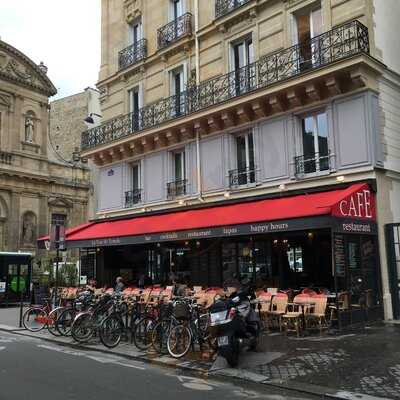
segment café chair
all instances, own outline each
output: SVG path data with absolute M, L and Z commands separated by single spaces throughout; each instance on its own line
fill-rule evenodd
M 271 301 L 271 306 L 270 310 L 266 312 L 266 327 L 268 331 L 272 327 L 277 326 L 281 332 L 282 330 L 282 316 L 285 314 L 288 301 L 288 296 L 284 293 L 278 293 L 274 295 Z
M 266 327 L 267 322 L 267 314 L 271 309 L 271 304 L 273 295 L 271 293 L 261 290 L 263 291 L 257 291 L 256 294 L 256 298 L 255 303 L 257 303 L 257 309 L 259 313 L 260 319 L 265 327 Z
M 309 295 L 305 293 L 301 293 L 294 297 L 293 302 L 287 304 L 286 312 L 282 317 L 282 324 L 286 334 L 290 331 L 296 332 L 298 338 L 300 336 L 300 332 L 304 326 L 303 325 L 305 315 L 309 313 L 312 308 L 314 303 L 312 299 Z
M 338 296 L 337 303 L 330 305 L 328 308 L 330 312 L 330 320 L 331 322 L 337 320 L 338 320 L 340 312 L 344 312 L 349 310 L 350 306 L 350 297 L 348 292 L 344 291 L 345 292 L 341 292 L 336 296 Z
M 322 334 L 322 330 L 328 328 L 328 324 L 326 316 L 327 306 L 327 299 L 326 295 L 322 294 L 318 294 L 311 297 L 314 305 L 305 315 L 306 329 L 311 329 L 315 328 L 319 329 L 321 336 Z

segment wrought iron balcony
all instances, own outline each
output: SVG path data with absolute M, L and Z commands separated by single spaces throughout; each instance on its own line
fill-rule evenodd
M 129 191 L 125 192 L 125 207 L 128 208 L 133 206 L 139 203 L 141 203 L 142 199 L 142 189 L 136 189 Z
M 172 43 L 178 40 L 183 37 L 192 34 L 192 13 L 186 13 L 181 16 L 175 20 L 160 28 L 157 32 L 157 39 L 158 49 L 162 49 L 168 46 Z
M 247 185 L 255 183 L 256 173 L 256 168 L 254 167 L 249 167 L 251 168 L 246 168 L 231 170 L 229 172 L 229 184 L 230 188 L 233 188 L 245 185 Z
M 368 29 L 358 21 L 352 21 L 337 27 L 310 40 L 283 50 L 264 56 L 254 63 L 232 72 L 206 81 L 197 86 L 190 86 L 178 96 L 172 96 L 143 107 L 135 114 L 122 115 L 87 131 L 82 134 L 82 151 L 134 134 L 139 131 L 155 127 L 165 122 L 191 114 L 240 96 L 269 86 L 315 69 L 318 69 L 335 62 L 359 54 L 369 54 L 369 44 Z
M 169 199 L 173 199 L 182 196 L 186 195 L 187 191 L 187 180 L 185 179 L 183 180 L 178 180 L 167 183 L 167 198 Z
M 319 173 L 325 171 L 330 171 L 330 153 L 326 154 L 316 153 L 312 155 L 305 157 L 304 155 L 295 157 L 294 161 L 295 167 L 295 176 L 302 176 L 308 174 L 312 174 Z
M 143 60 L 147 57 L 147 39 L 142 39 L 136 42 L 129 46 L 119 52 L 119 69 L 124 69 L 131 65 L 133 65 Z
M 228 14 L 238 8 L 250 2 L 252 0 L 216 0 L 215 7 L 215 14 L 216 18 L 219 18 Z
M 12 165 L 12 161 L 13 155 L 10 153 L 0 151 L 0 164 Z

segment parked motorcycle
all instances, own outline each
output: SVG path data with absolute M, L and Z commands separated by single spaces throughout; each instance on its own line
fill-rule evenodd
M 254 296 L 254 292 L 249 288 L 244 287 L 232 294 L 228 299 L 221 299 L 215 302 L 210 308 L 210 314 L 212 334 L 217 338 L 218 355 L 223 356 L 231 367 L 236 367 L 238 363 L 239 355 L 242 349 L 247 347 L 251 350 L 255 350 L 257 346 L 261 327 L 259 317 L 251 305 L 250 300 Z

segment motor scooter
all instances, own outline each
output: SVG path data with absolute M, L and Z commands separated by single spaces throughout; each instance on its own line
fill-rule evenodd
M 259 317 L 251 305 L 250 301 L 254 294 L 250 288 L 242 288 L 233 293 L 226 299 L 218 299 L 210 308 L 210 321 L 211 333 L 217 340 L 217 350 L 219 355 L 226 359 L 230 367 L 236 367 L 238 363 L 240 351 L 247 346 L 251 351 L 257 348 L 261 327 Z

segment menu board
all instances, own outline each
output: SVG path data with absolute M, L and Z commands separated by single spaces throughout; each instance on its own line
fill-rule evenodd
M 345 275 L 345 255 L 344 236 L 342 235 L 335 234 L 334 237 L 334 254 L 335 266 L 336 276 L 339 277 L 344 277 Z
M 349 241 L 348 244 L 348 261 L 349 269 L 352 270 L 360 269 L 361 268 L 360 257 L 360 246 L 359 241 Z
M 365 271 L 372 271 L 374 270 L 376 265 L 375 252 L 375 246 L 374 239 L 369 237 L 363 239 L 361 249 L 361 260 L 364 272 Z

